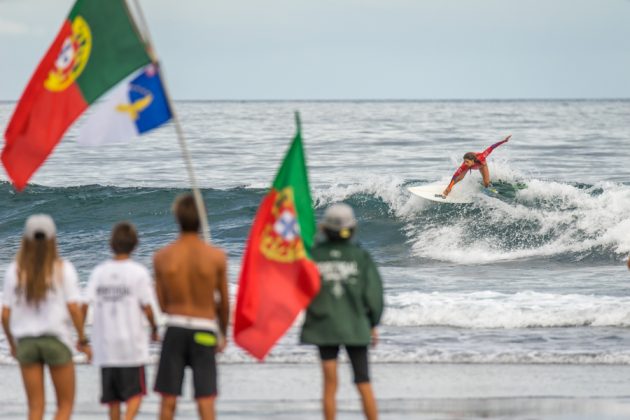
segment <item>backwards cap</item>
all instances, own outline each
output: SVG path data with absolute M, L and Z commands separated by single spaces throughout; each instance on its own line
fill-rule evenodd
M 356 221 L 352 207 L 344 203 L 338 203 L 332 205 L 326 209 L 321 226 L 332 231 L 338 232 L 344 229 L 351 229 L 356 227 Z
M 49 215 L 43 214 L 36 214 L 31 216 L 26 220 L 23 236 L 28 239 L 32 240 L 36 239 L 37 234 L 43 235 L 45 239 L 51 239 L 55 237 L 56 233 L 56 228 L 55 224 L 53 220 Z

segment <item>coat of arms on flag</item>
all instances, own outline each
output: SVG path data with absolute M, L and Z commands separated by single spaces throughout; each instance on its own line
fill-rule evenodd
M 289 263 L 306 257 L 304 246 L 300 233 L 300 227 L 296 212 L 294 200 L 294 193 L 292 187 L 286 187 L 277 193 L 271 211 L 270 216 L 263 230 L 260 247 L 261 253 L 271 260 L 285 263 Z

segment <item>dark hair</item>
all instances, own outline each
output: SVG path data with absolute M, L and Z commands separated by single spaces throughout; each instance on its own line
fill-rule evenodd
M 465 160 L 471 160 L 475 162 L 479 162 L 479 160 L 477 158 L 475 153 L 473 152 L 466 152 L 463 158 Z
M 137 232 L 134 226 L 128 222 L 120 222 L 114 226 L 110 241 L 110 245 L 115 254 L 130 254 L 136 246 L 138 242 Z
M 193 194 L 182 194 L 176 198 L 173 208 L 173 210 L 182 232 L 199 232 L 200 228 L 200 220 Z

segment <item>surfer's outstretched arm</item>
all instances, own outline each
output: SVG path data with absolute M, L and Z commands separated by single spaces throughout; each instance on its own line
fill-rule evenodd
M 511 137 L 511 135 L 508 135 L 506 138 L 490 146 L 485 150 L 481 153 L 484 158 L 488 156 L 494 149 L 507 142 L 508 142 Z
M 456 171 L 453 176 L 450 183 L 449 184 L 443 192 L 442 195 L 445 197 L 449 194 L 452 188 L 455 184 L 463 179 L 470 168 L 465 164 L 462 164 Z

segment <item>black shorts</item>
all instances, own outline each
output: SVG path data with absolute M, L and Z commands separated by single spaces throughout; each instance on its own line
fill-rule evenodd
M 144 366 L 137 367 L 101 367 L 101 376 L 102 390 L 101 403 L 108 404 L 124 402 L 134 397 L 146 395 L 145 377 Z
M 190 366 L 193 372 L 194 394 L 195 398 L 211 397 L 217 395 L 217 375 L 215 357 L 215 351 L 216 335 L 209 331 L 168 326 L 163 340 L 155 387 L 155 391 L 162 394 L 181 396 L 185 367 Z
M 367 346 L 346 346 L 344 345 L 352 366 L 354 377 L 354 383 L 358 384 L 361 383 L 370 382 L 368 366 L 368 351 Z M 333 345 L 329 346 L 318 346 L 321 360 L 324 361 L 337 359 L 338 354 L 340 347 L 339 345 Z

